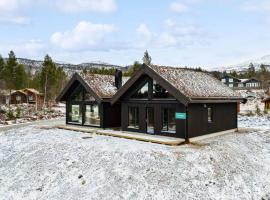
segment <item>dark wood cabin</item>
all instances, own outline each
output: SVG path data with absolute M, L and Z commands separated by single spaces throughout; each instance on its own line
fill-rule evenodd
M 12 91 L 10 95 L 10 104 L 20 104 L 24 103 L 29 104 L 35 104 L 37 108 L 38 109 L 42 108 L 44 101 L 44 95 L 38 91 L 34 89 L 30 88 L 24 88 L 26 89 Z
M 27 103 L 27 93 L 26 93 L 22 90 L 15 90 L 17 91 L 13 91 L 10 96 L 10 104 L 18 104 Z
M 183 138 L 188 141 L 190 138 L 237 128 L 237 104 L 245 101 L 241 96 L 212 76 L 208 74 L 187 69 L 170 67 L 157 66 L 151 65 L 152 66 L 143 65 L 117 92 L 111 99 L 112 105 L 121 105 L 121 126 L 122 130 L 161 135 Z
M 116 93 L 117 89 L 121 87 L 122 83 L 122 72 L 118 70 L 115 76 L 108 75 L 88 74 L 81 74 L 75 73 L 71 79 L 56 100 L 62 102 L 66 102 L 66 124 L 80 125 L 94 127 L 108 128 L 121 126 L 121 103 L 116 103 L 113 105 L 111 105 L 110 101 L 113 95 Z
M 42 108 L 42 107 L 44 103 L 44 95 L 38 91 L 32 88 L 26 88 L 22 90 L 26 93 L 27 98 L 27 102 L 25 103 L 31 104 L 35 104 L 38 109 Z
M 264 109 L 266 110 L 270 110 L 270 96 L 266 97 L 268 98 L 263 99 L 263 102 L 265 106 Z
M 239 83 L 241 83 L 241 80 L 237 78 L 227 74 L 221 78 L 222 83 L 223 83 L 229 87 L 234 88 L 234 87 L 238 87 Z

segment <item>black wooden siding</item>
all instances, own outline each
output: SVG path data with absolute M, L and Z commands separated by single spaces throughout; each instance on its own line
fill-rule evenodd
M 237 103 L 224 103 L 220 104 L 216 103 L 218 104 L 189 104 L 188 109 L 188 134 L 189 138 L 208 134 L 223 131 L 237 128 Z M 208 118 L 207 107 L 212 107 L 213 111 L 213 121 L 209 123 Z
M 103 124 L 102 125 L 103 128 L 120 127 L 121 125 L 121 104 L 119 103 L 112 105 L 108 102 L 105 102 L 103 103 L 102 104 L 103 109 L 102 114 L 103 112 L 102 116 L 103 120 L 102 121 Z

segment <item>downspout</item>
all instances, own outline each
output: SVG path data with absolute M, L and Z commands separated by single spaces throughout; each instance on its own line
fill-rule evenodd
M 189 143 L 188 127 L 188 122 L 189 118 L 188 111 L 188 103 L 185 107 L 186 111 L 186 118 L 185 127 L 186 125 L 185 130 L 185 143 Z

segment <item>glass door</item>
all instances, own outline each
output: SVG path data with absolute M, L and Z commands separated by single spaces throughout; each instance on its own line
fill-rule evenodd
M 152 107 L 146 107 L 146 123 L 147 133 L 152 134 L 154 134 L 154 108 Z
M 85 120 L 84 125 L 96 126 L 100 126 L 100 121 L 99 106 L 96 102 L 95 104 L 85 105 Z

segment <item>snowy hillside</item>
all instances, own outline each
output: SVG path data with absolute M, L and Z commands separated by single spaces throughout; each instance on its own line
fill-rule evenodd
M 77 64 L 73 64 L 61 62 L 55 62 L 57 66 L 62 68 L 69 74 L 82 71 L 83 69 L 98 68 L 113 68 L 122 69 L 122 66 L 116 65 L 111 64 L 99 61 L 95 61 L 93 62 Z M 43 61 L 38 60 L 34 60 L 23 58 L 17 58 L 17 60 L 19 64 L 23 64 L 25 66 L 26 70 L 28 70 L 30 69 L 33 74 L 42 68 Z
M 239 126 L 259 127 L 261 129 L 243 129 L 238 133 L 233 133 L 202 141 L 199 143 L 174 147 L 112 137 L 70 131 L 41 126 L 29 126 L 0 133 L 0 199 L 25 200 L 36 199 L 43 200 L 47 199 L 60 200 L 90 199 L 103 200 L 119 199 L 136 200 L 147 199 L 151 200 L 192 199 L 270 199 L 270 159 L 269 155 L 270 149 L 270 120 L 255 117 L 251 118 L 244 117 L 239 119 Z
M 260 65 L 262 64 L 267 65 L 268 70 L 270 70 L 270 55 L 265 55 L 265 56 L 258 58 L 249 60 L 235 65 L 225 66 L 221 67 L 220 70 L 221 71 L 247 71 L 248 67 L 249 67 L 250 63 L 254 63 L 253 64 L 255 68 L 255 69 L 259 69 Z

